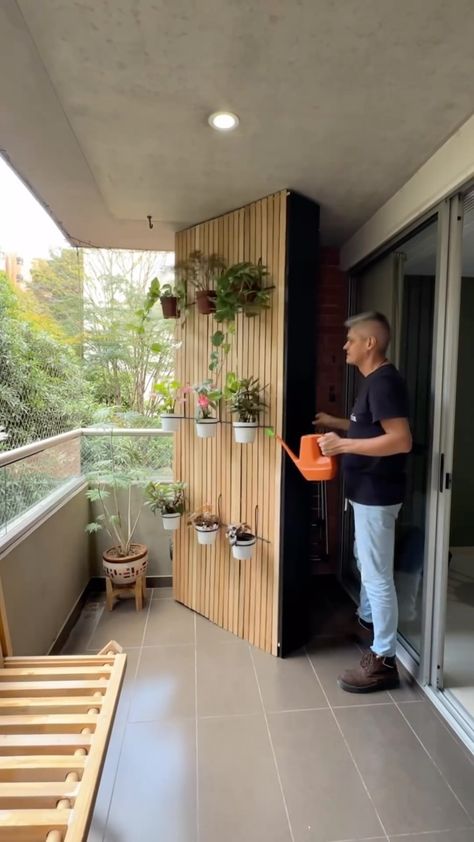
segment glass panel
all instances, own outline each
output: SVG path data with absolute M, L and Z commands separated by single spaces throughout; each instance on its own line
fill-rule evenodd
M 0 468 L 0 534 L 6 534 L 14 528 L 25 513 L 32 514 L 36 506 L 43 503 L 54 494 L 67 491 L 68 486 L 80 477 L 80 443 L 79 438 L 60 443 L 39 453 L 24 458 Z
M 474 414 L 474 394 L 472 372 L 472 361 L 474 357 L 474 193 L 465 197 L 462 250 L 462 268 L 457 380 L 452 481 L 450 536 L 444 662 L 444 687 L 450 689 L 465 708 L 474 717 L 474 450 L 472 446 L 472 421 Z
M 420 651 L 422 614 L 422 587 L 424 560 L 428 470 L 431 447 L 432 390 L 431 385 L 434 304 L 437 240 L 437 221 L 434 220 L 355 277 L 356 311 L 378 310 L 386 315 L 392 325 L 392 342 L 387 356 L 399 369 L 407 382 L 410 404 L 410 422 L 413 435 L 413 451 L 408 460 L 406 498 L 397 523 L 395 558 L 395 579 L 399 603 L 399 630 L 418 656 Z M 358 590 L 359 577 L 352 551 L 352 516 L 349 510 L 345 517 L 345 551 L 343 563 L 343 577 L 354 595 Z M 354 396 L 361 378 L 357 373 L 355 379 Z

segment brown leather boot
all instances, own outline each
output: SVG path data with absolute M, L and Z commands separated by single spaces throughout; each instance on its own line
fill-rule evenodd
M 370 651 L 362 656 L 359 667 L 351 670 L 346 670 L 338 679 L 339 686 L 345 691 L 355 693 L 365 693 L 391 689 L 395 688 L 399 686 L 399 677 L 395 657 L 379 656 Z

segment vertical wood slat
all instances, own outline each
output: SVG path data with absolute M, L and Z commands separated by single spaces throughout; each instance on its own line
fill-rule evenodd
M 255 445 L 234 444 L 231 424 L 218 424 L 217 437 L 207 440 L 197 439 L 193 420 L 195 408 L 194 396 L 189 395 L 186 408 L 187 419 L 176 436 L 175 477 L 188 483 L 188 499 L 191 510 L 206 502 L 216 506 L 218 496 L 222 493 L 222 515 L 225 523 L 246 519 L 253 527 L 255 506 L 259 507 L 259 532 L 269 543 L 258 541 L 252 560 L 239 562 L 233 559 L 222 529 L 213 547 L 199 547 L 193 530 L 182 525 L 175 538 L 174 559 L 174 587 L 176 599 L 221 626 L 269 652 L 277 653 L 277 632 L 280 478 L 281 456 L 279 445 L 259 428 Z M 184 260 L 192 250 L 201 249 L 206 255 L 216 251 L 229 263 L 262 258 L 270 273 L 268 282 L 274 285 L 269 311 L 255 318 L 237 316 L 235 336 L 231 338 L 232 348 L 223 366 L 218 385 L 223 385 L 227 371 L 233 370 L 240 376 L 256 376 L 267 386 L 268 411 L 261 421 L 281 431 L 282 415 L 284 297 L 286 246 L 286 190 L 237 210 L 176 234 L 176 260 Z M 177 328 L 182 345 L 177 354 L 177 379 L 191 385 L 207 378 L 211 336 L 216 326 L 214 318 L 198 315 L 196 306 L 191 306 L 183 328 Z M 223 405 L 220 420 L 230 421 L 231 417 Z M 194 300 L 191 288 L 187 295 Z

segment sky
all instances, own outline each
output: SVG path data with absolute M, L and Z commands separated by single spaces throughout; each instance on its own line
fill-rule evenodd
M 23 258 L 28 265 L 33 257 L 48 257 L 50 249 L 68 247 L 69 243 L 50 217 L 4 160 L 0 156 L 0 252 L 15 253 Z M 0 258 L 0 268 L 3 268 L 3 259 Z

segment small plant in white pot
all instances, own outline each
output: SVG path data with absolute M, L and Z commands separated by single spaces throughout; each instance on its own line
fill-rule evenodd
M 173 531 L 178 530 L 181 520 L 181 518 L 185 511 L 185 492 L 186 484 L 182 482 L 149 482 L 145 489 L 146 503 L 150 508 L 153 513 L 159 512 L 162 517 L 164 530 Z
M 226 536 L 232 549 L 232 554 L 235 559 L 242 560 L 247 560 L 252 557 L 253 549 L 257 541 L 255 534 L 253 534 L 249 525 L 245 523 L 231 524 L 226 528 Z
M 104 529 L 108 535 L 113 545 L 103 553 L 104 574 L 117 584 L 133 584 L 138 577 L 145 574 L 148 562 L 148 550 L 145 544 L 132 542 L 136 530 L 144 503 L 143 492 L 144 480 L 140 477 L 114 473 L 109 475 L 89 476 L 90 487 L 85 496 L 92 502 L 98 505 L 99 511 L 93 522 L 86 525 L 87 533 L 94 533 Z M 133 502 L 132 493 L 134 488 L 140 489 L 140 498 L 138 504 Z M 119 492 L 125 492 L 121 501 Z
M 254 443 L 260 416 L 266 407 L 263 397 L 265 387 L 261 387 L 258 378 L 247 378 L 239 379 L 234 372 L 228 372 L 223 394 L 232 414 L 237 414 L 237 419 L 233 423 L 235 442 L 243 444 Z
M 221 523 L 219 514 L 213 513 L 210 505 L 206 504 L 197 511 L 191 514 L 189 518 L 188 524 L 193 526 L 197 535 L 198 543 L 204 545 L 211 545 L 215 543 Z
M 155 384 L 154 389 L 157 395 L 156 408 L 160 415 L 161 424 L 164 432 L 178 432 L 182 416 L 176 412 L 177 406 L 184 403 L 184 391 L 179 381 L 172 379 L 166 379 Z
M 207 438 L 214 437 L 216 433 L 218 421 L 216 415 L 218 402 L 222 397 L 222 392 L 213 384 L 212 380 L 208 379 L 192 387 L 197 396 L 196 432 L 199 438 Z

